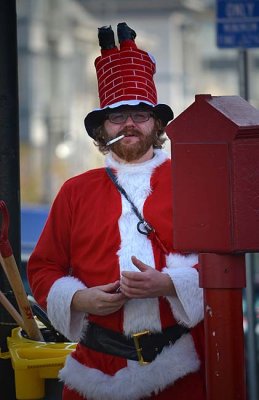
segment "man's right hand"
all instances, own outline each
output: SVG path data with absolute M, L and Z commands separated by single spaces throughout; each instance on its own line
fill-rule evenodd
M 105 316 L 113 313 L 119 310 L 124 304 L 127 300 L 127 297 L 121 293 L 116 293 L 116 291 L 119 287 L 119 281 L 116 282 L 100 286 L 93 287 L 80 290 L 75 293 L 72 299 L 71 307 L 75 310 L 95 315 Z

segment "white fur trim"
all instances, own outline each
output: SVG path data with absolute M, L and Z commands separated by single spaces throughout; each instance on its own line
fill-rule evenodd
M 150 58 L 153 62 L 155 65 L 156 63 L 156 61 L 154 56 L 150 53 L 148 53 L 148 54 Z
M 142 103 L 146 104 L 152 107 L 155 107 L 155 105 L 150 102 L 143 100 L 124 100 L 106 106 L 102 108 L 97 108 L 92 111 L 98 111 L 105 110 L 110 108 L 113 109 L 122 106 L 127 105 L 132 106 L 136 106 Z
M 171 253 L 166 258 L 166 263 L 167 267 L 172 268 L 192 267 L 196 265 L 198 262 L 198 255 L 196 254 L 192 254 L 186 255 Z
M 63 277 L 55 281 L 50 290 L 47 299 L 47 313 L 50 320 L 53 326 L 67 338 L 72 341 L 78 341 L 80 337 L 81 332 L 84 327 L 84 322 L 86 315 L 85 313 L 75 311 L 71 311 L 71 304 L 72 298 L 76 291 L 86 288 L 86 287 L 81 281 L 73 277 L 69 276 L 67 277 Z
M 118 252 L 120 267 L 121 271 L 140 271 L 133 264 L 130 257 L 134 255 L 146 264 L 152 267 L 155 265 L 154 257 L 151 243 L 144 234 L 140 234 L 137 230 L 137 226 L 138 220 L 136 216 L 133 212 L 129 203 L 123 196 L 122 199 L 122 213 L 119 222 L 119 227 L 121 239 L 121 247 Z M 160 331 L 161 327 L 158 298 L 147 299 L 132 299 L 127 302 L 124 307 L 124 332 L 127 336 L 133 332 L 140 331 L 144 329 L 149 329 L 153 331 Z M 127 177 L 123 174 L 118 173 L 118 178 L 122 181 L 122 185 L 126 190 L 128 194 L 137 206 L 140 211 L 142 212 L 144 202 L 150 190 L 149 179 L 143 179 L 143 175 L 136 174 L 136 176 L 131 174 Z
M 173 314 L 177 321 L 189 327 L 193 327 L 204 318 L 203 289 L 199 287 L 199 279 L 197 270 L 193 266 L 197 264 L 198 260 L 197 255 L 193 254 L 186 256 L 178 254 L 170 254 L 166 260 L 167 267 L 163 269 L 163 272 L 168 274 L 171 278 L 174 284 L 177 293 L 177 297 L 167 297 L 172 309 Z
M 134 255 L 146 264 L 152 267 L 155 266 L 153 251 L 151 242 L 145 235 L 141 234 L 137 231 L 137 227 L 138 219 L 132 210 L 130 203 L 126 200 L 124 196 L 121 196 L 122 206 L 122 213 L 118 222 L 121 240 L 121 246 L 118 252 L 120 271 L 139 271 L 132 263 L 131 256 Z M 161 164 L 168 158 L 166 153 L 160 150 L 156 150 L 153 158 L 145 163 L 137 164 L 121 164 L 114 160 L 112 156 L 107 158 L 107 164 L 116 169 L 118 182 L 126 191 L 129 197 L 134 203 L 140 212 L 143 212 L 144 203 L 151 192 L 150 180 L 154 169 Z M 125 335 L 129 335 L 134 332 L 146 329 L 154 331 L 161 331 L 161 325 L 159 309 L 159 303 L 157 298 L 149 298 L 145 299 L 133 299 L 128 301 L 124 307 L 124 322 L 123 326 Z
M 118 371 L 115 375 L 111 376 L 103 373 L 95 369 L 86 367 L 75 360 L 72 356 L 68 356 L 65 366 L 60 372 L 59 376 L 66 385 L 78 392 L 89 400 L 137 400 L 141 398 L 150 396 L 152 392 L 158 393 L 160 390 L 164 390 L 168 385 L 173 385 L 175 381 L 193 372 L 198 371 L 200 364 L 194 345 L 193 340 L 190 334 L 183 335 L 173 346 L 165 348 L 159 356 L 151 363 L 141 367 L 138 362 L 132 361 L 128 362 L 128 366 Z

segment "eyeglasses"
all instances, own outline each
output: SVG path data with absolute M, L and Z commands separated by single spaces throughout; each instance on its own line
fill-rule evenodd
M 107 119 L 111 122 L 115 124 L 119 124 L 124 123 L 126 122 L 129 116 L 130 116 L 132 120 L 136 123 L 140 123 L 148 121 L 148 120 L 155 115 L 151 112 L 145 111 L 135 111 L 131 112 L 121 112 L 111 113 L 107 114 Z

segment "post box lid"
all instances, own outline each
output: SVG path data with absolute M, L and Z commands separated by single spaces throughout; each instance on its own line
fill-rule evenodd
M 209 94 L 199 94 L 195 96 L 195 102 L 193 103 L 167 126 L 166 131 L 170 139 L 179 142 L 186 142 L 191 138 L 192 142 L 198 142 L 202 141 L 209 142 L 211 138 L 215 142 L 215 137 L 220 141 L 229 141 L 240 135 L 242 136 L 251 135 L 259 138 L 259 111 L 240 96 L 212 96 Z
M 210 99 L 207 99 L 208 103 L 217 110 L 223 115 L 230 120 L 234 122 L 237 126 L 242 127 L 246 127 L 259 126 L 259 111 L 255 108 L 243 98 L 239 96 L 210 96 Z M 195 99 L 198 101 L 204 101 L 203 95 L 196 95 Z

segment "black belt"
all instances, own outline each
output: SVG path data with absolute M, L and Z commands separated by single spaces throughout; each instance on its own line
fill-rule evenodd
M 171 327 L 166 328 L 160 333 L 152 333 L 148 330 L 134 334 L 130 338 L 118 332 L 108 329 L 102 327 L 93 323 L 89 323 L 87 328 L 79 344 L 85 345 L 87 347 L 96 351 L 128 359 L 137 361 L 141 364 L 152 362 L 165 346 L 173 345 L 182 335 L 188 333 L 189 329 L 177 324 Z

